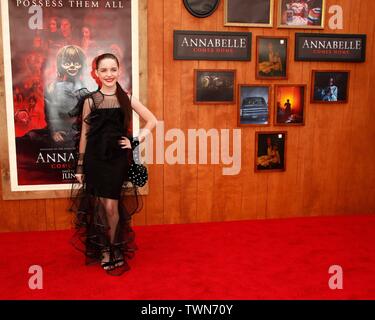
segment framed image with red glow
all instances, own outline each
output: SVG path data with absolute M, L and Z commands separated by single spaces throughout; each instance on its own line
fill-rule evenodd
M 104 1 L 86 2 L 84 9 L 80 1 L 58 1 L 56 6 L 33 6 L 31 1 L 1 1 L 2 27 L 2 42 L 4 62 L 4 81 L 1 86 L 5 96 L 4 107 L 1 111 L 1 137 L 4 148 L 1 155 L 4 199 L 20 199 L 65 197 L 69 194 L 75 171 L 74 165 L 77 154 L 75 139 L 78 131 L 74 125 L 75 119 L 68 114 L 77 103 L 80 89 L 96 90 L 98 85 L 92 75 L 93 58 L 103 53 L 108 52 L 115 54 L 119 60 L 121 72 L 119 82 L 125 90 L 145 101 L 146 87 L 142 88 L 143 99 L 140 95 L 140 87 L 143 82 L 139 74 L 147 71 L 140 62 L 140 40 L 138 34 L 147 39 L 147 34 L 140 22 L 147 13 L 143 7 L 143 0 L 133 1 Z M 133 112 L 133 134 L 137 134 L 139 127 L 139 116 Z
M 286 85 L 275 85 L 275 108 L 274 125 L 305 125 L 305 111 L 306 89 L 306 85 L 297 85 L 290 84 Z
M 285 171 L 286 167 L 286 149 L 287 131 L 262 131 L 255 133 L 255 151 L 254 164 L 255 172 L 270 172 Z

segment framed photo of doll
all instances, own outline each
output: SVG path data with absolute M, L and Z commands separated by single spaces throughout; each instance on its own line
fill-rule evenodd
M 311 103 L 332 104 L 347 103 L 348 99 L 349 85 L 350 71 L 330 70 L 312 70 L 312 81 L 310 99 Z
M 261 132 L 255 132 L 255 147 L 254 168 L 255 172 L 281 172 L 286 170 L 286 149 L 287 131 L 263 131 Z
M 85 88 L 90 91 L 98 89 L 98 84 L 92 76 L 93 58 L 105 52 L 113 53 L 118 59 L 120 66 L 123 71 L 118 81 L 126 91 L 147 103 L 147 55 L 140 43 L 147 41 L 147 11 L 144 0 L 123 1 L 120 7 L 117 2 L 86 2 L 95 9 L 82 10 L 76 2 L 61 1 L 58 7 L 50 6 L 36 6 L 31 11 L 32 1 L 1 1 L 1 26 L 2 54 L 4 61 L 4 77 L 0 85 L 3 107 L 0 111 L 0 134 L 4 148 L 1 153 L 3 192 L 3 199 L 27 199 L 64 198 L 68 197 L 75 177 L 74 163 L 78 153 L 75 143 L 76 133 L 74 122 L 69 113 L 78 102 L 80 90 Z M 134 110 L 132 126 L 133 135 L 137 135 L 139 128 L 139 117 Z
M 286 85 L 275 85 L 275 105 L 274 124 L 281 126 L 297 126 L 305 124 L 305 111 L 306 89 L 306 85 L 297 85 L 290 84 Z
M 312 29 L 324 29 L 325 7 L 325 0 L 279 0 L 279 3 L 277 19 L 279 28 L 289 28 Z
M 288 63 L 288 45 L 289 37 L 257 36 L 256 39 L 256 79 L 287 79 Z

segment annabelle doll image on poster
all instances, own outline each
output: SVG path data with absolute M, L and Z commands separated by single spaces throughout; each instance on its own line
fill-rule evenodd
M 111 52 L 117 56 L 123 70 L 119 82 L 126 91 L 132 92 L 132 43 L 131 39 L 132 25 L 131 9 L 132 1 L 39 1 L 37 6 L 31 1 L 2 1 L 4 53 L 9 53 L 9 61 L 5 61 L 5 82 L 10 83 L 6 89 L 7 96 L 12 98 L 7 100 L 7 114 L 11 114 L 7 124 L 9 141 L 10 172 L 17 186 L 32 186 L 71 183 L 74 179 L 74 164 L 77 151 L 75 138 L 78 132 L 74 124 L 77 119 L 68 115 L 77 103 L 80 95 L 80 89 L 96 90 L 98 85 L 91 75 L 93 58 L 105 52 Z

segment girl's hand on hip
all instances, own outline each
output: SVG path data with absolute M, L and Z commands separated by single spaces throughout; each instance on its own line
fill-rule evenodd
M 80 184 L 83 184 L 84 174 L 75 174 L 75 178 L 77 179 Z
M 120 140 L 118 140 L 118 142 L 122 149 L 130 148 L 131 150 L 131 143 L 129 139 L 127 137 L 123 136 L 122 136 Z

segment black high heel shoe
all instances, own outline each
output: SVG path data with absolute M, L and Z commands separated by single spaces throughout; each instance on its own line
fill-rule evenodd
M 115 264 L 112 257 L 112 253 L 110 248 L 104 248 L 101 253 L 102 253 L 101 262 L 101 267 L 106 271 L 110 271 L 114 269 L 115 268 Z M 109 260 L 107 261 L 103 261 L 105 258 L 106 260 L 105 253 L 108 253 Z
M 113 262 L 115 267 L 119 267 L 123 266 L 125 262 L 123 253 L 121 252 L 121 248 L 119 247 L 114 246 L 113 251 Z
M 107 274 L 114 276 L 120 276 L 125 272 L 129 270 L 130 268 L 125 259 L 122 252 L 121 247 L 117 246 L 111 246 L 111 250 L 110 248 L 111 254 L 111 264 L 110 269 L 106 270 Z

